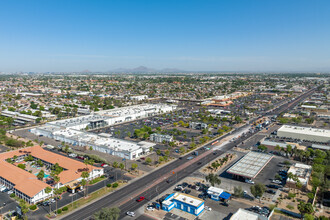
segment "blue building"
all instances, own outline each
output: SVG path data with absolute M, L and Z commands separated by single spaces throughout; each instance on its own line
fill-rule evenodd
M 176 208 L 194 215 L 197 216 L 204 210 L 204 200 L 202 200 L 196 197 L 181 193 L 171 193 L 162 203 L 162 209 L 166 211 L 170 211 L 174 208 Z
M 231 196 L 232 195 L 226 192 L 222 189 L 215 187 L 210 187 L 207 192 L 209 196 L 212 200 L 218 201 L 223 200 L 228 200 Z

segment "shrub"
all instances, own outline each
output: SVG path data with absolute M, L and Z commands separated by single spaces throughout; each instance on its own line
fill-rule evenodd
M 106 185 L 109 189 L 111 186 L 111 184 L 109 183 Z
M 62 210 L 60 209 L 59 208 L 56 212 L 57 214 L 61 214 Z
M 15 193 L 13 193 L 11 194 L 10 195 L 11 198 L 15 197 Z
M 114 188 L 118 187 L 118 183 L 116 182 L 112 184 L 113 189 Z
M 36 205 L 32 205 L 28 208 L 31 210 L 36 210 L 37 206 Z
M 295 197 L 297 195 L 293 193 L 288 193 L 288 198 L 290 199 Z
M 291 210 L 293 210 L 295 208 L 291 205 L 287 205 L 286 207 Z
M 62 208 L 62 211 L 67 211 L 68 209 L 68 207 L 66 206 Z

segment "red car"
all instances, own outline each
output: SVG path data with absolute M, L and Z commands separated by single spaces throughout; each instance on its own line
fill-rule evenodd
M 104 163 L 100 166 L 103 167 L 107 167 L 109 165 Z
M 144 200 L 146 198 L 142 196 L 140 197 L 135 201 L 140 202 Z

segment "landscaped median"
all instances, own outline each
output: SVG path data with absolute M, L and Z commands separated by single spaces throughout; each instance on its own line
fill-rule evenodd
M 65 206 L 58 209 L 57 212 L 57 216 L 59 216 L 67 214 L 74 210 L 79 208 L 95 200 L 112 192 L 118 188 L 120 188 L 125 185 L 125 183 L 120 181 L 118 183 L 116 182 L 111 184 L 107 184 L 107 186 L 100 189 L 92 193 L 88 194 L 88 196 L 87 197 L 81 198 Z M 46 217 L 51 218 L 54 216 L 47 214 Z

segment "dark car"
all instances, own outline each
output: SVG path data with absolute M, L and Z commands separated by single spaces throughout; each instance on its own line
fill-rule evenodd
M 173 182 L 173 180 L 171 179 L 167 179 L 166 182 L 169 183 Z
M 267 190 L 266 192 L 270 194 L 276 194 L 276 191 L 272 190 Z
M 183 192 L 187 194 L 188 194 L 192 191 L 188 189 L 187 189 L 186 188 Z
M 268 188 L 272 188 L 276 189 L 283 188 L 282 186 L 275 185 L 271 184 L 273 185 L 267 185 Z
M 230 205 L 226 202 L 224 202 L 222 203 L 220 204 L 227 207 Z

